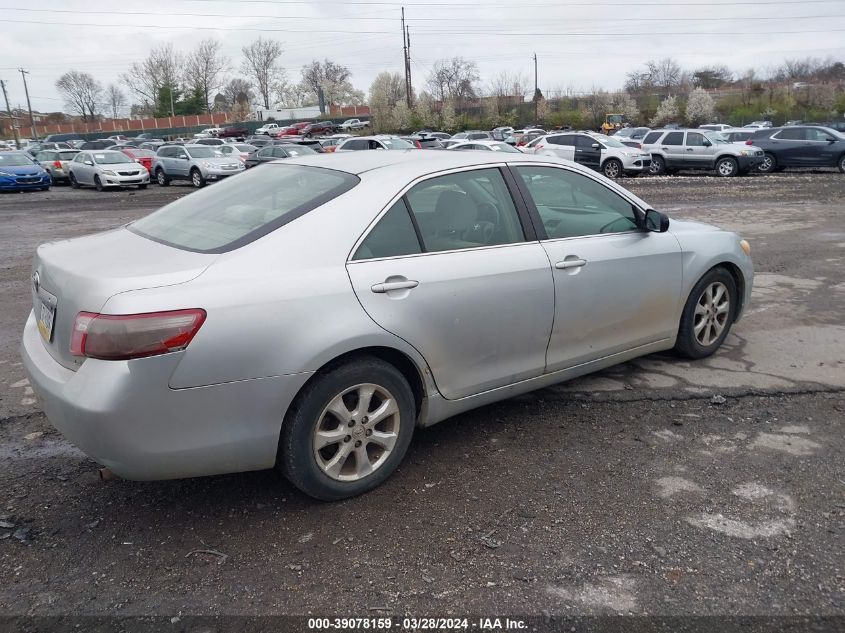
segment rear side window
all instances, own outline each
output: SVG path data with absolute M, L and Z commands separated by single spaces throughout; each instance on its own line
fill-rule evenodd
M 272 163 L 260 169 L 255 169 L 175 201 L 128 226 L 135 233 L 161 243 L 185 250 L 204 253 L 220 253 L 234 250 L 263 236 L 352 189 L 361 180 L 352 174 L 318 167 Z
M 499 169 L 486 169 L 462 172 L 432 178 L 413 187 L 407 194 L 407 199 L 422 239 L 425 252 L 435 252 L 514 243 L 524 241 L 524 234 L 512 199 Z
M 662 142 L 663 145 L 676 146 L 683 145 L 684 136 L 684 132 L 670 132 L 665 137 Z
M 774 138 L 782 140 L 804 140 L 806 137 L 804 128 L 788 128 L 780 131 Z
M 651 132 L 646 134 L 643 140 L 643 144 L 651 144 L 656 142 L 660 137 L 663 132 Z
M 353 260 L 400 256 L 421 253 L 421 247 L 415 230 L 406 206 L 403 200 L 398 200 L 387 212 L 367 236 L 354 255 Z

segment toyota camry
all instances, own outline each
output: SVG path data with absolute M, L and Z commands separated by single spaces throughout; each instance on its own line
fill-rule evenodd
M 88 455 L 118 475 L 133 479 L 166 479 L 278 467 L 299 489 L 319 499 L 335 500 L 363 493 L 382 483 L 399 465 L 417 427 L 426 427 L 473 408 L 576 377 L 643 355 L 670 349 L 693 360 L 715 353 L 748 304 L 754 279 L 749 244 L 735 234 L 695 222 L 672 220 L 608 179 L 579 165 L 551 158 L 491 152 L 396 151 L 307 156 L 275 162 L 177 200 L 139 220 L 105 233 L 40 245 L 32 269 L 32 311 L 23 331 L 22 356 L 44 411 L 55 426 Z

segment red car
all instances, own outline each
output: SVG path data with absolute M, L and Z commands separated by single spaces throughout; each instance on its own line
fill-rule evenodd
M 310 125 L 310 122 L 298 122 L 280 130 L 279 136 L 291 136 L 300 135 L 302 129 Z
M 148 150 L 133 148 L 122 148 L 121 150 L 125 155 L 139 163 L 146 168 L 149 173 L 152 174 L 152 161 L 156 154 L 155 152 Z
M 298 129 L 292 126 L 285 126 L 287 127 L 282 127 L 277 130 L 271 131 L 273 132 L 269 135 L 273 137 L 291 136 L 298 135 Z

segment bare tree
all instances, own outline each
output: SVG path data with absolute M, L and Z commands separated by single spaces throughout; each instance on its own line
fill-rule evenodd
M 87 73 L 72 70 L 65 73 L 57 80 L 55 85 L 68 107 L 80 114 L 85 122 L 96 118 L 98 104 L 102 102 L 103 89 L 101 84 L 91 75 Z
M 127 104 L 126 97 L 119 87 L 114 84 L 109 84 L 105 91 L 106 104 L 109 108 L 114 119 L 118 118 L 119 114 Z
M 315 61 L 302 67 L 301 73 L 302 79 L 302 85 L 312 92 L 317 97 L 317 101 L 321 108 L 321 113 L 326 113 L 326 107 L 333 104 L 342 105 L 357 105 L 363 102 L 363 93 L 353 87 L 350 80 L 351 72 L 348 68 L 325 58 L 324 62 Z M 321 93 L 323 97 L 321 101 L 320 97 Z
M 651 60 L 646 63 L 647 70 L 651 84 L 661 89 L 668 97 L 675 88 L 681 85 L 684 78 L 684 74 L 680 66 L 671 58 L 667 57 L 657 61 Z
M 221 45 L 219 41 L 212 39 L 207 39 L 200 42 L 197 46 L 187 57 L 185 68 L 185 83 L 193 88 L 197 94 L 202 95 L 206 111 L 210 111 L 211 100 L 216 90 L 220 87 L 222 76 L 229 64 L 229 59 L 221 54 Z
M 222 94 L 224 98 L 223 102 L 227 107 L 233 109 L 239 103 L 246 102 L 247 106 L 254 98 L 254 94 L 250 82 L 242 78 L 231 78 L 222 89 Z
M 171 94 L 178 87 L 183 65 L 183 58 L 181 54 L 175 51 L 172 44 L 165 44 L 153 49 L 148 57 L 142 61 L 133 63 L 129 70 L 121 75 L 121 82 L 128 87 L 135 97 L 148 109 L 154 109 L 158 104 L 162 88 L 168 88 Z M 173 109 L 169 108 L 173 115 Z
M 281 107 L 291 109 L 312 106 L 317 104 L 317 97 L 310 89 L 301 82 L 295 83 L 282 81 L 275 84 L 274 89 L 279 103 Z
M 458 57 L 454 58 L 437 60 L 427 80 L 427 86 L 437 100 L 443 101 L 448 100 L 462 100 L 475 98 L 477 94 L 476 84 L 480 80 L 477 66 L 474 62 Z
M 612 103 L 610 96 L 607 92 L 594 86 L 589 94 L 584 97 L 584 102 L 585 108 L 591 117 L 592 127 L 598 128 L 604 120 L 605 115 L 607 114 Z
M 728 84 L 733 80 L 733 72 L 723 65 L 716 65 L 709 67 L 701 68 L 693 72 L 692 77 L 693 86 L 705 89 L 712 89 L 719 88 Z
M 281 43 L 273 40 L 266 40 L 261 37 L 242 49 L 244 59 L 241 66 L 241 70 L 253 83 L 256 88 L 265 108 L 269 109 L 271 95 L 275 87 L 284 81 L 284 70 L 279 64 L 283 49 Z
M 506 71 L 501 71 L 490 80 L 487 85 L 486 90 L 487 95 L 494 97 L 523 97 L 528 90 L 528 81 L 523 73 L 510 73 Z

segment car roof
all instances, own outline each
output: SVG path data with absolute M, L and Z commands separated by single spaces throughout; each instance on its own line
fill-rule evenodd
M 500 145 L 504 144 L 504 141 L 499 141 L 491 139 L 460 139 L 456 145 Z

